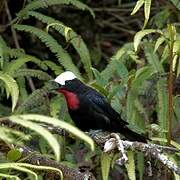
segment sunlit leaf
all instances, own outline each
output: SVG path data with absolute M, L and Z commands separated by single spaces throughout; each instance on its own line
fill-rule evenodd
M 141 8 L 144 3 L 145 0 L 138 0 L 136 3 L 136 4 L 132 12 L 131 11 L 131 15 L 133 15 Z
M 57 160 L 59 161 L 60 159 L 60 147 L 58 142 L 54 136 L 47 130 L 41 126 L 30 121 L 27 120 L 32 119 L 29 116 L 30 116 L 32 115 L 21 115 L 23 116 L 18 115 L 16 116 L 10 116 L 9 119 L 14 122 L 18 124 L 22 125 L 22 126 L 32 130 L 33 131 L 37 132 L 40 135 L 45 139 L 46 139 L 46 140 L 53 150 L 55 154 Z M 27 117 L 27 116 L 29 117 L 29 119 L 25 117 Z M 41 115 L 40 118 L 42 118 Z M 50 123 L 49 121 L 48 123 Z
M 113 153 L 104 153 L 104 151 L 101 155 L 101 165 L 102 179 L 104 180 L 108 180 L 109 178 L 109 173 L 111 165 L 111 162 L 113 157 Z
M 142 30 L 136 33 L 134 37 L 134 48 L 136 52 L 137 50 L 142 38 L 147 35 L 152 33 L 156 33 L 163 34 L 162 31 L 153 29 L 145 29 L 147 30 Z
M 17 103 L 19 95 L 19 90 L 18 86 L 16 82 L 11 76 L 6 73 L 4 73 L 0 72 L 0 80 L 2 80 L 4 82 L 8 89 L 10 94 L 11 94 L 12 104 L 12 111 L 14 111 L 14 109 Z
M 129 179 L 132 180 L 136 180 L 135 165 L 134 156 L 134 152 L 130 151 L 127 152 L 128 157 L 128 161 L 125 165 L 126 169 L 128 173 Z
M 52 118 L 47 116 L 31 114 L 27 114 L 29 115 L 19 115 L 18 117 L 22 118 L 23 119 L 28 121 L 29 120 L 40 122 L 42 122 L 54 125 L 66 130 L 67 131 L 71 133 L 79 138 L 83 140 L 90 145 L 91 150 L 93 151 L 95 148 L 93 140 L 83 132 L 81 131 L 77 128 L 70 124 L 55 118 Z

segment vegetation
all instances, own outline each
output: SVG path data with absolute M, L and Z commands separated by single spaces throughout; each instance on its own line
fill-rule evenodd
M 85 132 L 80 131 L 74 125 L 68 114 L 64 98 L 59 94 L 51 91 L 47 82 L 66 70 L 73 71 L 80 79 L 106 96 L 113 107 L 123 118 L 132 124 L 132 129 L 146 133 L 153 143 L 172 146 L 179 149 L 180 110 L 180 33 L 179 29 L 180 13 L 180 4 L 178 0 L 164 0 L 157 2 L 149 0 L 127 1 L 104 1 L 100 2 L 73 0 L 33 0 L 16 2 L 3 0 L 0 6 L 0 86 L 0 166 L 0 178 L 15 179 L 52 179 L 52 171 L 62 179 L 64 175 L 60 169 L 50 165 L 46 166 L 34 165 L 25 161 L 27 157 L 20 151 L 20 147 L 29 147 L 39 152 L 44 156 L 57 161 L 66 167 L 74 169 L 87 166 L 97 179 L 143 179 L 148 178 L 158 179 L 180 178 L 176 173 L 167 173 L 168 169 L 155 159 L 143 156 L 144 154 L 132 151 L 127 151 L 129 161 L 123 167 L 116 165 L 117 153 L 104 153 Z M 63 136 L 51 131 L 48 126 L 64 129 L 69 135 Z M 166 154 L 175 164 L 179 165 L 179 153 Z

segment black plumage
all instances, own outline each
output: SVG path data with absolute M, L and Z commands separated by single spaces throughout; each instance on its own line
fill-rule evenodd
M 137 133 L 129 129 L 128 124 L 129 123 L 125 121 L 121 118 L 120 114 L 115 111 L 108 102 L 107 99 L 94 89 L 84 84 L 79 80 L 78 79 L 74 79 L 72 80 L 66 81 L 65 85 L 61 86 L 60 89 L 62 89 L 66 91 L 66 92 L 70 92 L 76 95 L 79 105 L 78 103 L 78 108 L 73 109 L 68 107 L 69 113 L 72 119 L 78 128 L 79 127 L 82 131 L 87 131 L 91 129 L 95 130 L 96 129 L 100 129 L 105 130 L 111 132 L 118 132 L 122 134 L 128 139 L 134 141 L 146 142 L 147 138 L 143 135 Z

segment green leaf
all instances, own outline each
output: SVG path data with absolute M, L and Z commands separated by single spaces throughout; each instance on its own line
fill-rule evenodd
M 180 74 L 180 59 L 179 57 L 177 68 L 177 78 Z
M 157 40 L 155 44 L 154 50 L 154 54 L 155 53 L 161 44 L 165 41 L 165 37 L 164 36 L 160 36 Z
M 180 4 L 179 0 L 170 0 L 179 11 L 180 9 Z
M 145 55 L 147 59 L 149 64 L 151 64 L 153 68 L 155 73 L 160 72 L 158 73 L 163 73 L 164 71 L 164 69 L 160 61 L 158 56 L 153 50 L 153 48 L 151 44 L 146 44 L 144 47 L 144 49 Z
M 30 139 L 30 136 L 25 134 L 22 132 L 6 127 L 0 127 L 0 130 L 1 134 L 0 139 L 8 143 L 16 143 L 18 145 L 22 145 L 22 142 L 23 140 L 26 141 Z M 21 140 L 17 141 L 17 138 Z
M 47 73 L 42 71 L 43 70 L 32 69 L 28 69 L 22 68 L 24 69 L 20 68 L 22 69 L 17 70 L 14 76 L 15 77 L 35 77 L 39 79 L 40 80 L 47 80 L 45 81 L 52 79 L 52 77 L 48 74 Z
M 33 176 L 34 178 L 34 180 L 38 180 L 38 178 L 37 174 L 30 170 L 26 168 L 18 166 L 16 163 L 1 163 L 0 165 L 0 169 L 13 169 L 24 172 Z
M 92 79 L 91 62 L 90 54 L 88 49 L 85 43 L 81 37 L 75 32 L 70 27 L 71 31 L 67 31 L 69 28 L 61 22 L 55 19 L 48 16 L 46 16 L 40 13 L 31 11 L 32 12 L 28 12 L 29 15 L 34 17 L 42 22 L 47 24 L 51 24 L 51 27 L 54 29 L 63 36 L 67 39 L 66 31 L 67 32 L 69 32 L 70 39 L 69 44 L 70 42 L 75 49 L 79 55 L 84 66 L 85 71 L 86 71 L 89 78 L 90 79 Z M 58 25 L 59 24 L 61 25 Z
M 34 165 L 26 163 L 15 163 L 15 165 L 17 165 L 21 167 L 25 167 L 38 170 L 42 170 L 55 171 L 60 174 L 61 178 L 59 179 L 63 179 L 63 175 L 61 170 L 60 169 L 49 166 L 44 166 Z
M 33 1 L 32 1 L 25 6 L 17 15 L 18 18 L 26 18 L 28 11 L 33 10 L 35 10 L 41 8 L 48 8 L 49 6 L 58 5 L 63 5 L 63 4 L 67 5 L 71 4 L 78 8 L 82 10 L 88 10 L 91 14 L 93 17 L 94 19 L 95 15 L 91 8 L 90 8 L 85 4 L 77 0 L 46 0 L 44 3 L 44 0 L 35 0 Z
M 32 115 L 21 115 L 23 116 L 18 115 L 16 116 L 10 116 L 9 118 L 11 121 L 21 125 L 22 126 L 27 128 L 33 131 L 34 131 L 40 135 L 46 140 L 53 150 L 55 154 L 57 162 L 58 161 L 60 160 L 60 147 L 58 142 L 54 136 L 47 130 L 41 126 L 30 121 L 28 121 L 32 119 L 29 117 L 30 116 Z M 41 116 L 38 118 L 42 118 L 44 116 Z M 30 118 L 29 119 L 25 117 L 29 116 L 28 117 Z M 50 123 L 49 121 L 48 123 Z
M 0 72 L 0 80 L 2 80 L 5 84 L 8 91 L 11 95 L 12 103 L 12 111 L 14 111 L 14 109 L 18 101 L 19 94 L 19 90 L 18 86 L 16 82 L 11 76 L 6 73 Z
M 105 152 L 101 153 L 101 165 L 102 179 L 104 180 L 108 180 L 109 178 L 109 173 L 110 169 L 113 156 L 113 153 L 103 153 Z
M 166 78 L 162 78 L 158 80 L 157 85 L 158 102 L 158 112 L 157 110 L 158 118 L 158 123 L 160 127 L 162 130 L 160 134 L 161 137 L 166 138 L 166 136 L 168 129 L 168 101 L 167 86 L 167 82 Z
M 167 139 L 165 138 L 155 137 L 150 138 L 154 141 L 164 142 L 167 143 Z M 171 139 L 170 144 L 178 149 L 180 149 L 180 144 L 172 140 Z
M 64 129 L 70 133 L 71 133 L 79 138 L 83 140 L 90 145 L 91 150 L 94 151 L 95 148 L 93 140 L 83 132 L 81 131 L 77 128 L 68 123 L 65 122 L 58 119 L 45 116 L 41 115 L 30 114 L 26 115 L 21 115 L 17 117 L 20 117 L 21 119 L 28 120 L 26 121 L 30 120 L 40 122 L 42 122 L 54 125 L 55 126 L 57 126 L 63 129 Z
M 137 89 L 141 87 L 144 81 L 150 78 L 154 72 L 152 67 L 150 66 L 147 66 L 143 67 L 138 70 L 137 71 L 135 77 L 135 78 L 132 82 L 132 88 L 137 90 Z
M 128 160 L 128 161 L 125 165 L 128 175 L 130 180 L 136 180 L 135 165 L 134 156 L 134 152 L 130 151 L 127 152 Z
M 12 150 L 8 151 L 7 156 L 8 160 L 12 161 L 16 161 L 16 160 L 20 159 L 21 155 L 21 152 L 17 149 L 10 149 Z
M 137 155 L 137 167 L 139 174 L 139 180 L 143 180 L 144 179 L 143 174 L 144 176 L 144 165 L 145 167 L 144 160 L 144 154 L 142 152 L 138 152 Z
M 6 174 L 0 173 L 0 177 L 3 177 L 8 179 L 17 180 L 22 180 L 17 176 Z
M 58 75 L 62 73 L 63 71 L 63 69 L 59 66 L 53 62 L 51 61 L 45 60 L 47 61 L 43 61 L 53 72 L 54 70 L 55 75 Z
M 73 71 L 77 76 L 77 77 L 81 79 L 82 78 L 78 69 L 72 61 L 71 57 L 62 47 L 52 36 L 42 30 L 39 29 L 32 26 L 26 25 L 19 25 L 15 24 L 17 25 L 12 26 L 16 29 L 20 31 L 30 32 L 31 33 L 38 37 L 56 56 L 58 60 L 65 69 L 68 70 Z
M 91 68 L 94 74 L 97 84 L 99 84 L 101 86 L 105 86 L 107 83 L 103 76 L 102 75 L 99 71 L 92 67 L 93 68 Z
M 151 33 L 156 33 L 163 34 L 163 32 L 159 30 L 151 29 L 145 29 L 147 30 L 142 30 L 136 33 L 134 37 L 134 48 L 136 52 L 137 50 L 142 38 L 147 35 Z
M 14 60 L 9 63 L 8 64 L 3 70 L 4 71 L 13 76 L 15 72 L 28 62 L 32 62 L 36 64 L 40 67 L 45 70 L 47 70 L 47 66 L 39 59 L 33 56 L 27 55 L 26 55 L 19 57 L 20 58 Z
M 131 15 L 133 15 L 141 8 L 144 3 L 145 0 L 138 0 L 136 3 L 136 4 L 132 12 L 131 11 Z
M 144 29 L 149 19 L 151 6 L 151 0 L 145 0 L 144 4 L 145 2 L 144 6 L 144 10 L 145 20 L 143 28 Z

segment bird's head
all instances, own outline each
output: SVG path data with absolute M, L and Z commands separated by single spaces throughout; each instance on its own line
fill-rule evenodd
M 63 73 L 62 73 L 58 76 L 52 81 L 54 89 L 55 90 L 64 95 L 67 102 L 68 108 L 73 109 L 77 109 L 79 106 L 79 100 L 77 96 L 77 90 L 82 84 L 80 80 L 78 80 L 74 73 L 70 72 L 71 71 L 67 71 Z
M 74 73 L 70 71 L 65 71 L 67 72 L 64 72 L 59 75 L 53 80 L 51 80 L 53 86 L 52 87 L 54 88 L 51 88 L 60 92 L 61 90 L 65 90 L 72 91 L 72 92 L 76 90 L 77 86 L 80 86 L 78 85 L 82 82 L 79 81 Z

